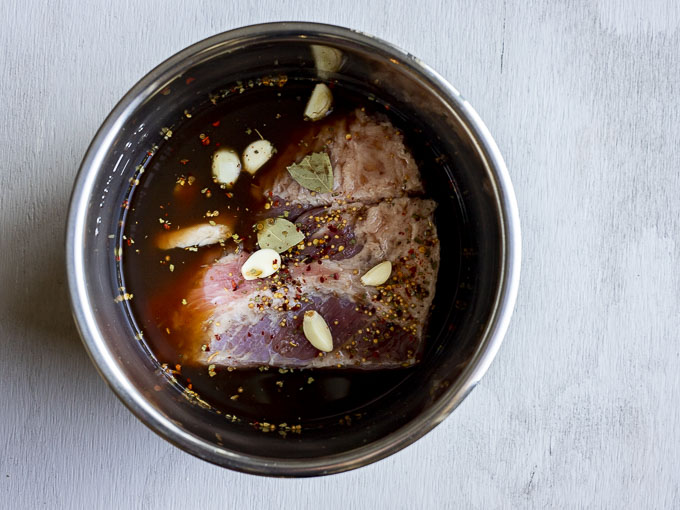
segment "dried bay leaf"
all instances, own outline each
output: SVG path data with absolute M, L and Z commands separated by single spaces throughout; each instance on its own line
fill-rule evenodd
M 300 163 L 289 165 L 287 169 L 293 179 L 306 189 L 321 193 L 331 193 L 333 188 L 333 172 L 331 163 L 328 154 L 324 152 L 318 152 L 305 156 Z
M 304 240 L 305 236 L 295 225 L 289 221 L 282 218 L 270 218 L 260 222 L 257 227 L 258 243 L 261 249 L 269 248 L 281 253 L 285 252 L 289 248 L 295 246 Z

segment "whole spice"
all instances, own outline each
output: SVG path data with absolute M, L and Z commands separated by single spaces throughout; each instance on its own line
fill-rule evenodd
M 331 193 L 333 189 L 334 178 L 333 171 L 330 159 L 327 153 L 323 152 L 319 152 L 305 156 L 300 163 L 289 165 L 287 169 L 293 179 L 305 188 L 315 192 L 326 193 Z
M 331 332 L 325 320 L 318 312 L 309 310 L 304 313 L 303 326 L 303 332 L 308 341 L 315 347 L 321 351 L 325 352 L 329 352 L 333 350 L 333 341 Z
M 269 249 L 261 249 L 251 254 L 241 268 L 241 273 L 246 280 L 252 280 L 260 278 L 265 278 L 277 272 L 281 266 L 281 257 L 275 250 Z
M 270 218 L 257 224 L 257 231 L 258 243 L 261 248 L 269 248 L 281 253 L 303 241 L 306 236 L 293 223 L 282 218 Z

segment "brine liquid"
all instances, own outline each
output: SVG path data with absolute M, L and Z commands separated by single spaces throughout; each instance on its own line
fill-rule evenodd
M 266 165 L 252 178 L 246 174 L 239 178 L 229 195 L 213 182 L 211 173 L 212 155 L 220 146 L 242 149 L 261 135 L 279 149 L 299 142 L 308 125 L 301 115 L 314 84 L 307 81 L 290 81 L 282 87 L 262 87 L 231 95 L 215 105 L 208 103 L 186 118 L 160 146 L 148 163 L 141 182 L 133 194 L 125 224 L 123 275 L 125 288 L 135 296 L 129 305 L 149 349 L 160 363 L 175 371 L 176 379 L 221 412 L 252 420 L 274 422 L 304 422 L 307 426 L 350 414 L 357 415 L 366 406 L 408 379 L 414 368 L 381 370 L 311 369 L 287 371 L 276 368 L 221 370 L 211 376 L 207 366 L 193 366 L 183 361 L 182 346 L 184 340 L 162 326 L 168 322 L 164 314 L 176 309 L 193 277 L 202 264 L 210 264 L 232 248 L 215 246 L 192 251 L 178 249 L 163 251 L 154 246 L 154 237 L 168 221 L 184 225 L 209 221 L 216 210 L 220 211 L 220 222 L 231 214 L 238 219 L 233 231 L 245 238 L 244 247 L 251 250 L 257 240 L 252 230 L 255 211 L 261 211 L 264 204 L 262 194 L 271 166 Z M 333 117 L 346 114 L 358 107 L 388 114 L 395 126 L 404 132 L 407 146 L 413 153 L 421 168 L 432 164 L 436 156 L 429 148 L 429 141 L 379 103 L 336 85 L 333 91 L 334 103 Z M 456 235 L 452 228 L 446 235 Z

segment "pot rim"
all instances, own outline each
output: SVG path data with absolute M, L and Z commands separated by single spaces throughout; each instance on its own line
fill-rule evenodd
M 212 463 L 242 472 L 272 476 L 302 477 L 324 475 L 351 470 L 380 460 L 408 446 L 438 425 L 460 404 L 487 371 L 501 344 L 508 327 L 518 292 L 521 253 L 521 239 L 518 209 L 511 181 L 502 156 L 488 129 L 475 111 L 456 89 L 435 71 L 415 57 L 386 41 L 348 28 L 325 24 L 302 22 L 274 22 L 247 26 L 224 32 L 198 42 L 173 55 L 148 73 L 127 92 L 104 121 L 89 146 L 79 169 L 72 192 L 66 229 L 66 269 L 73 317 L 87 351 L 100 374 L 124 405 L 149 428 L 179 448 Z M 83 241 L 86 230 L 87 207 L 102 161 L 115 136 L 134 111 L 154 91 L 219 46 L 259 41 L 272 37 L 291 36 L 298 34 L 335 41 L 341 40 L 376 50 L 400 60 L 429 85 L 454 111 L 484 160 L 495 192 L 501 229 L 501 273 L 492 314 L 481 337 L 479 347 L 462 373 L 431 407 L 396 431 L 367 445 L 338 454 L 312 458 L 288 459 L 261 457 L 233 451 L 207 442 L 181 428 L 153 407 L 120 370 L 102 331 L 98 328 L 88 296 L 87 276 L 83 268 Z

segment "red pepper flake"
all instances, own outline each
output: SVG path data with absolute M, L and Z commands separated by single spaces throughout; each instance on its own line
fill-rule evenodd
M 180 164 L 185 165 L 189 162 L 189 159 L 181 159 L 180 162 Z
M 325 282 L 325 279 L 322 275 L 320 278 L 320 282 L 323 283 Z
M 195 79 L 194 77 L 188 77 L 185 82 L 188 85 L 192 83 L 192 82 L 196 80 Z
M 165 223 L 161 226 L 166 230 L 170 230 L 171 227 L 170 226 L 168 223 Z
M 231 280 L 232 291 L 236 291 L 238 288 L 238 286 L 234 280 Z
M 337 280 L 339 279 L 339 275 L 336 273 L 334 273 L 333 276 L 334 279 Z
M 209 136 L 205 136 L 201 141 L 202 145 L 207 146 L 210 144 L 210 138 Z
M 213 128 L 214 127 L 218 127 L 220 125 L 220 121 L 219 120 L 212 123 Z
M 309 264 L 306 268 L 306 271 L 311 271 L 311 267 Z

